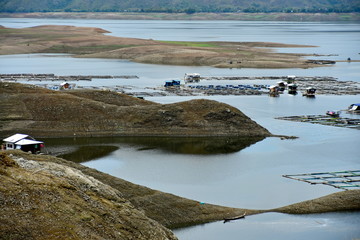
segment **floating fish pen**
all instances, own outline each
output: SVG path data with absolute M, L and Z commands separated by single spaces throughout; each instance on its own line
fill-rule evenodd
M 348 171 L 330 172 L 310 173 L 291 175 L 283 175 L 283 177 L 308 183 L 313 184 L 322 184 L 345 190 L 358 189 L 360 188 L 360 170 L 350 170 Z
M 265 85 L 259 86 L 261 85 L 188 85 L 187 84 L 186 89 L 191 91 L 201 93 L 207 95 L 260 95 L 265 93 L 265 91 L 261 91 L 266 89 Z
M 303 116 L 297 116 L 279 117 L 275 119 L 292 121 L 301 122 L 306 122 L 316 124 L 326 125 L 330 126 L 343 127 L 356 129 L 360 130 L 360 119 L 354 119 L 339 117 L 335 117 L 327 115 L 307 115 Z

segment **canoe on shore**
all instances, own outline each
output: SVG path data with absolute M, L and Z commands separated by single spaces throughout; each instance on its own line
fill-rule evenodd
M 244 219 L 246 215 L 246 211 L 244 214 L 230 218 L 224 218 L 224 223 L 229 222 L 234 220 L 243 219 Z

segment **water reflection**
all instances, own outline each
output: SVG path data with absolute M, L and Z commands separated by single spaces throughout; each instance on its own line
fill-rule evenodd
M 59 155 L 59 157 L 66 159 L 71 161 L 81 163 L 79 162 L 84 162 L 95 159 L 107 156 L 110 153 L 118 149 L 119 148 L 115 146 L 97 145 L 91 145 L 89 146 L 82 146 L 78 147 L 76 151 L 64 154 Z
M 223 137 L 214 137 L 208 138 L 202 137 L 180 137 L 176 138 L 172 137 L 144 137 L 140 138 L 138 137 L 136 138 L 127 138 L 128 142 L 141 145 L 146 146 L 145 148 L 141 148 L 138 150 L 142 150 L 150 148 L 155 149 L 159 149 L 173 153 L 188 154 L 199 154 L 203 155 L 210 154 L 222 154 L 236 152 L 241 150 L 255 143 L 264 139 L 264 137 L 239 138 Z
M 222 137 L 99 137 L 97 138 L 63 138 L 45 139 L 47 149 L 49 153 L 75 162 L 83 162 L 103 157 L 120 148 L 126 145 L 131 145 L 139 151 L 143 151 L 151 149 L 157 149 L 171 153 L 186 154 L 197 154 L 201 155 L 216 154 L 223 154 L 236 152 L 248 147 L 253 144 L 264 139 L 264 137 L 250 137 L 246 138 Z

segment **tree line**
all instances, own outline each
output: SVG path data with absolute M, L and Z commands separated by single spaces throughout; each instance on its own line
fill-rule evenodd
M 147 12 L 176 13 L 185 13 L 189 14 L 206 12 L 213 13 L 232 13 L 236 12 L 255 13 L 270 13 L 275 12 L 298 13 L 327 13 L 356 12 L 360 12 L 360 0 L 304 0 L 300 3 L 294 0 L 277 1 L 259 0 L 250 1 L 242 0 L 182 0 L 178 1 L 172 0 L 168 1 L 160 0 L 114 0 L 94 0 L 90 1 L 84 0 L 60 0 L 56 1 L 40 0 L 0 0 L 0 12 L 7 12 L 11 13 L 24 12 Z

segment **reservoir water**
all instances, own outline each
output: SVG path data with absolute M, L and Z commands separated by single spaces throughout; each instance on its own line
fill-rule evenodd
M 323 185 L 312 185 L 283 178 L 283 174 L 352 170 L 360 169 L 360 130 L 278 120 L 275 117 L 299 115 L 323 114 L 328 110 L 339 110 L 347 108 L 350 104 L 360 102 L 359 95 L 319 95 L 314 99 L 284 94 L 277 98 L 265 96 L 212 96 L 207 98 L 227 103 L 237 108 L 274 134 L 292 135 L 300 137 L 294 140 L 282 140 L 278 138 L 267 138 L 259 141 L 237 142 L 231 150 L 218 140 L 186 139 L 123 138 L 63 139 L 46 140 L 48 146 L 54 149 L 74 148 L 76 158 L 85 165 L 138 184 L 203 202 L 235 207 L 261 209 L 269 209 L 319 197 L 342 190 Z M 360 59 L 360 23 L 322 23 L 214 21 L 150 21 L 46 19 L 8 19 L 2 18 L 0 24 L 6 27 L 27 27 L 46 24 L 54 24 L 99 27 L 106 29 L 116 36 L 164 40 L 205 41 L 259 41 L 315 45 L 320 47 L 313 48 L 281 49 L 277 51 L 327 54 L 337 55 L 321 57 L 332 60 Z M 0 56 L 0 73 L 52 73 L 60 75 L 137 75 L 139 79 L 118 79 L 77 82 L 78 86 L 103 86 L 126 85 L 140 88 L 161 86 L 165 80 L 182 78 L 185 72 L 198 72 L 203 76 L 331 76 L 343 81 L 349 80 L 360 82 L 360 62 L 339 62 L 333 66 L 310 69 L 219 69 L 207 67 L 171 66 L 131 63 L 125 60 L 93 59 L 80 59 L 60 54 L 26 54 L 18 55 Z M 298 216 L 272 213 L 253 216 L 228 224 L 219 222 L 175 230 L 175 234 L 181 239 L 264 239 L 351 239 L 360 238 L 360 212 L 343 212 Z M 163 96 L 146 99 L 162 103 L 170 103 L 188 100 L 196 97 Z M 89 150 L 102 146 L 103 151 L 90 154 Z M 343 113 L 347 117 L 359 117 Z M 204 151 L 208 148 L 221 150 Z M 68 160 L 75 156 L 67 155 Z

